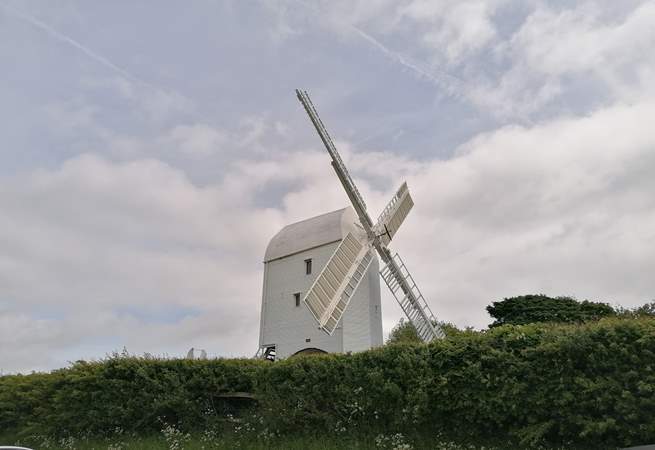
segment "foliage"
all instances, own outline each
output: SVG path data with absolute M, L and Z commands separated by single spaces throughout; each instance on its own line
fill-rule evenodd
M 580 323 L 595 320 L 616 314 L 614 310 L 609 304 L 584 301 L 580 302 L 570 297 L 549 297 L 542 294 L 537 295 L 528 295 L 506 298 L 502 301 L 494 302 L 486 308 L 488 313 L 496 320 L 489 326 L 493 327 L 503 325 L 521 325 L 542 322 L 573 323 Z
M 419 337 L 415 328 L 411 322 L 402 318 L 401 318 L 399 322 L 395 325 L 391 331 L 387 340 L 387 344 L 420 344 L 421 340 Z
M 418 335 L 414 326 L 410 321 L 401 318 L 391 331 L 387 340 L 387 344 L 399 344 L 410 345 L 421 344 L 422 342 Z M 468 328 L 464 330 L 458 329 L 454 324 L 446 322 L 435 322 L 435 325 L 438 325 L 443 330 L 447 337 L 450 337 L 464 333 L 468 333 L 472 332 L 472 328 Z
M 310 429 L 343 440 L 351 436 L 393 436 L 400 432 L 411 445 L 414 436 L 446 436 L 455 442 L 513 440 L 511 447 L 549 445 L 570 449 L 582 447 L 601 449 L 655 442 L 655 319 L 644 317 L 635 319 L 606 318 L 596 322 L 570 325 L 547 323 L 519 326 L 509 325 L 482 332 L 462 332 L 428 345 L 394 345 L 350 355 L 326 355 L 292 358 L 274 363 L 250 360 L 172 360 L 115 355 L 103 361 L 74 363 L 71 367 L 46 374 L 0 376 L 0 431 L 24 440 L 31 435 L 51 436 L 59 440 L 75 436 L 110 436 L 119 428 L 127 435 L 158 435 L 161 443 L 167 425 L 170 442 L 186 442 L 186 434 L 214 428 L 224 439 L 239 433 L 255 433 L 260 440 L 297 436 Z M 245 411 L 220 404 L 220 392 L 250 391 L 258 397 L 258 407 Z M 385 446 L 395 440 L 379 438 Z M 228 437 L 223 427 L 232 427 Z
M 619 307 L 615 308 L 617 316 L 629 318 L 648 317 L 655 317 L 655 300 L 638 307 L 632 308 L 627 308 Z
M 185 428 L 204 426 L 214 417 L 214 395 L 232 391 L 252 391 L 253 372 L 265 362 L 253 360 L 172 360 L 152 358 L 138 358 L 123 354 L 115 354 L 103 361 L 91 362 L 78 361 L 68 368 L 57 370 L 49 374 L 15 375 L 0 377 L 0 430 L 20 430 L 22 435 L 35 434 L 77 434 L 85 432 L 95 435 L 104 435 L 118 428 L 127 432 L 152 433 L 159 431 L 161 424 L 177 424 Z

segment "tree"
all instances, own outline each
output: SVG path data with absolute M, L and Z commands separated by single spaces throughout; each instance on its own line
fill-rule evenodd
M 417 333 L 415 328 L 411 322 L 401 318 L 399 322 L 394 327 L 391 331 L 387 340 L 387 344 L 417 344 L 422 342 Z
M 418 335 L 414 326 L 410 321 L 403 318 L 401 318 L 396 326 L 391 331 L 387 340 L 387 344 L 417 344 L 422 342 Z M 438 321 L 434 324 L 437 325 L 443 330 L 447 337 L 453 336 L 460 333 L 472 332 L 474 330 L 471 327 L 461 330 L 451 323 Z
M 638 307 L 633 308 L 629 308 L 617 307 L 616 311 L 619 316 L 627 318 L 650 317 L 655 317 L 655 300 L 654 300 Z
M 493 303 L 486 308 L 488 312 L 495 320 L 489 327 L 493 327 L 508 324 L 519 325 L 540 322 L 558 322 L 579 323 L 599 319 L 606 316 L 615 315 L 615 311 L 609 304 L 592 302 L 586 300 L 581 302 L 569 297 L 549 297 L 542 294 L 536 295 L 526 295 L 509 298 Z

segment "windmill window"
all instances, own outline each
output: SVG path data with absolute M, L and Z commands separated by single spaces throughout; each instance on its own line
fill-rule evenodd
M 295 305 L 297 307 L 301 306 L 300 305 L 300 293 L 296 293 L 292 295 L 294 295 Z
M 307 259 L 303 262 L 305 262 L 305 266 L 306 274 L 311 274 L 312 270 L 312 259 Z

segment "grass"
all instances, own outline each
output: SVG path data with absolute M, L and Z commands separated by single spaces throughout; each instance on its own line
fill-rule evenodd
M 151 436 L 149 437 L 139 437 L 106 439 L 98 440 L 91 439 L 59 440 L 38 439 L 34 441 L 2 441 L 2 443 L 29 445 L 36 450 L 47 449 L 106 450 L 145 450 L 164 449 L 207 450 L 248 449 L 259 450 L 278 449 L 301 450 L 354 449 L 376 449 L 375 444 L 370 445 L 366 442 L 358 442 L 351 439 L 344 441 L 338 441 L 332 438 L 316 439 L 304 437 L 295 437 L 271 441 L 257 440 L 220 438 L 209 442 L 201 436 L 193 436 L 188 439 L 168 443 L 162 436 Z
M 219 436 L 211 432 L 189 434 L 183 433 L 174 428 L 167 428 L 160 435 L 146 436 L 130 436 L 120 433 L 104 439 L 80 438 L 55 439 L 37 435 L 24 440 L 0 439 L 0 445 L 24 445 L 36 450 L 49 449 L 80 450 L 151 450 L 158 449 L 181 450 L 221 450 L 225 449 L 282 450 L 330 450 L 334 449 L 377 450 L 385 449 L 406 450 L 430 449 L 435 450 L 521 450 L 514 444 L 486 445 L 466 443 L 456 443 L 448 440 L 420 437 L 408 437 L 398 434 L 371 436 L 302 435 L 290 436 L 241 435 L 233 434 Z M 540 450 L 560 450 L 539 447 Z
M 187 450 L 210 450 L 244 449 L 263 450 L 274 449 L 305 450 L 350 449 L 378 449 L 374 442 L 363 440 L 352 439 L 338 440 L 329 436 L 321 439 L 302 436 L 283 438 L 268 440 L 252 438 L 240 438 L 224 437 L 209 439 L 203 435 L 194 435 L 187 439 L 183 438 L 168 441 L 162 436 L 134 437 L 120 436 L 104 439 L 55 439 L 44 437 L 37 437 L 33 439 L 10 441 L 2 440 L 0 444 L 21 445 L 29 446 L 35 450 L 48 449 L 93 450 L 152 450 L 156 449 Z

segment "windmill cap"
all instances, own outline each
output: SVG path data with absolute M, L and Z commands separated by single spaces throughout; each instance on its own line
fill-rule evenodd
M 265 252 L 264 263 L 313 248 L 342 240 L 349 232 L 360 233 L 359 222 L 353 208 L 347 207 L 284 226 L 270 241 Z

